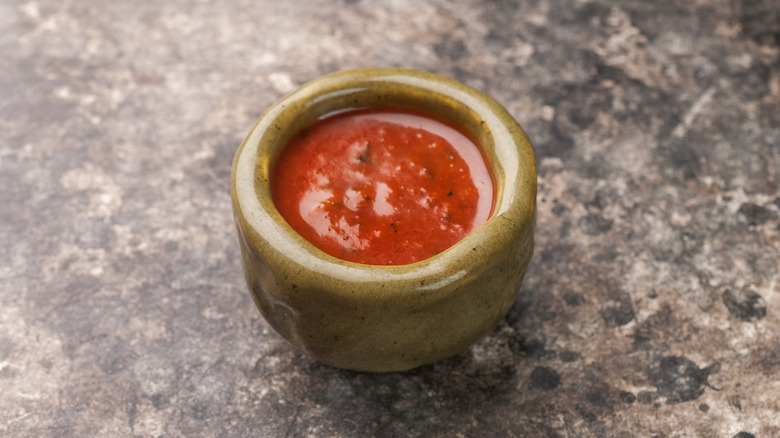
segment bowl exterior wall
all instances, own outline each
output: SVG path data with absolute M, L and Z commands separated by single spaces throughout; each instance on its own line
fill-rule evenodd
M 487 263 L 468 261 L 453 271 L 458 278 L 445 286 L 426 284 L 424 280 L 395 281 L 351 282 L 310 272 L 308 268 L 277 253 L 259 254 L 243 241 L 241 246 L 242 260 L 247 284 L 255 303 L 269 324 L 286 339 L 321 362 L 337 367 L 363 371 L 381 372 L 406 370 L 437 361 L 458 353 L 488 334 L 495 328 L 514 304 L 533 251 L 533 232 L 524 235 L 500 254 L 492 256 Z M 351 289 L 352 299 L 332 295 L 332 289 Z M 474 247 L 475 258 L 479 258 L 482 248 Z M 381 298 L 377 298 L 377 290 L 383 292 Z

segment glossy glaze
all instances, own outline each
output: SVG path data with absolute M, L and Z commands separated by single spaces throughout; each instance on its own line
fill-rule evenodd
M 523 130 L 501 106 L 488 96 L 450 79 L 414 70 L 390 68 L 346 71 L 326 76 L 306 85 L 273 106 L 259 120 L 237 152 L 233 167 L 231 191 L 246 280 L 255 302 L 267 321 L 288 340 L 314 357 L 333 366 L 366 371 L 392 371 L 408 369 L 454 355 L 490 332 L 512 307 L 532 254 L 536 190 L 536 176 L 533 150 Z M 401 266 L 376 266 L 347 262 L 324 253 L 289 227 L 274 206 L 270 188 L 271 168 L 290 137 L 322 116 L 338 110 L 383 106 L 416 109 L 442 117 L 461 127 L 483 146 L 485 157 L 495 181 L 495 205 L 489 221 L 444 252 L 419 262 Z

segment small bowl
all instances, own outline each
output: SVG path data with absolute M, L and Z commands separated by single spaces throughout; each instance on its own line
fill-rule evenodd
M 532 255 L 536 197 L 536 173 L 533 149 L 522 128 L 503 107 L 487 95 L 456 81 L 426 72 L 397 68 L 372 68 L 332 73 L 306 84 L 271 107 L 256 123 L 236 153 L 232 169 L 231 192 L 246 282 L 257 307 L 271 326 L 289 341 L 318 360 L 336 367 L 362 371 L 382 372 L 407 370 L 457 354 L 491 332 L 511 309 Z M 463 129 L 481 148 L 495 184 L 494 210 L 487 222 L 447 250 L 420 262 L 398 266 L 367 265 L 345 261 L 326 254 L 296 233 L 275 208 L 269 188 L 275 161 L 290 137 L 325 115 L 342 110 L 381 106 L 415 109 L 446 120 Z

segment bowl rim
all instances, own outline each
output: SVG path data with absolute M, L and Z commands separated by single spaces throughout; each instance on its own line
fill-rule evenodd
M 339 71 L 313 80 L 275 103 L 259 118 L 236 152 L 231 173 L 231 195 L 237 227 L 243 244 L 250 250 L 263 255 L 266 262 L 290 268 L 289 263 L 320 276 L 334 280 L 336 285 L 329 293 L 342 295 L 355 293 L 348 284 L 381 284 L 382 289 L 374 288 L 372 294 L 398 294 L 398 288 L 384 285 L 418 283 L 418 288 L 433 291 L 467 276 L 474 265 L 488 264 L 493 255 L 507 251 L 519 242 L 533 236 L 537 186 L 535 157 L 531 144 L 522 128 L 503 106 L 482 92 L 447 77 L 408 68 L 381 67 Z M 347 261 L 327 254 L 302 237 L 284 220 L 271 200 L 270 181 L 274 160 L 290 137 L 317 119 L 335 111 L 382 105 L 412 107 L 416 104 L 428 105 L 423 111 L 439 117 L 443 111 L 452 113 L 442 118 L 453 120 L 453 113 L 472 126 L 463 128 L 468 135 L 480 137 L 478 144 L 495 182 L 493 211 L 486 222 L 448 249 L 429 258 L 405 265 L 369 265 Z

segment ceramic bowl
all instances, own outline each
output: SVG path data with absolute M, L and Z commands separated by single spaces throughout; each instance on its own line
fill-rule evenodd
M 426 72 L 396 68 L 378 68 L 336 72 L 310 82 L 272 106 L 256 123 L 236 153 L 232 170 L 231 193 L 246 282 L 256 305 L 271 326 L 293 344 L 327 365 L 354 370 L 381 372 L 406 370 L 445 358 L 462 351 L 492 331 L 513 305 L 532 255 L 536 197 L 536 176 L 534 152 L 525 132 L 502 106 L 485 94 L 456 81 Z M 380 106 L 415 109 L 440 117 L 462 128 L 482 149 L 495 183 L 494 210 L 487 222 L 447 250 L 420 262 L 399 266 L 366 265 L 345 261 L 324 253 L 294 231 L 275 208 L 270 189 L 275 161 L 290 137 L 325 115 L 342 110 Z

